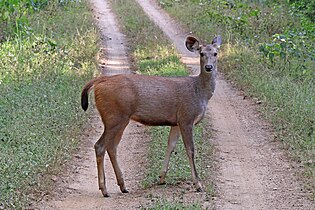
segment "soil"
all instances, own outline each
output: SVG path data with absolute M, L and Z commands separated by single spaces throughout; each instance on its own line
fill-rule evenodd
M 147 162 L 146 156 L 147 146 L 150 138 L 146 131 L 146 127 L 136 123 L 130 123 L 124 133 L 123 138 L 118 148 L 119 163 L 125 178 L 126 185 L 130 193 L 124 194 L 120 192 L 110 163 L 107 156 L 105 166 L 108 192 L 111 194 L 109 198 L 102 197 L 97 185 L 97 170 L 93 145 L 102 134 L 103 126 L 95 109 L 92 109 L 89 121 L 90 126 L 84 132 L 82 147 L 79 154 L 75 155 L 74 163 L 66 177 L 56 177 L 58 189 L 37 205 L 37 209 L 137 209 L 141 207 L 146 207 L 159 198 L 170 200 L 177 196 L 185 203 L 198 202 L 206 209 L 295 209 L 315 209 L 315 204 L 307 199 L 309 193 L 304 190 L 302 183 L 295 174 L 299 167 L 291 162 L 286 156 L 279 143 L 274 140 L 271 126 L 262 120 L 257 110 L 257 106 L 262 106 L 254 101 L 245 99 L 244 94 L 234 88 L 219 75 L 216 91 L 209 104 L 206 119 L 211 122 L 209 128 L 213 133 L 211 141 L 215 149 L 214 177 L 215 189 L 215 195 L 212 199 L 208 198 L 207 193 L 196 193 L 190 182 L 182 183 L 177 186 L 154 186 L 144 191 L 140 184 L 146 170 Z M 99 61 L 103 74 L 132 73 L 125 46 L 124 36 L 119 31 L 115 17 L 106 0 L 89 0 L 102 35 L 103 45 L 102 52 Z M 189 32 L 185 32 L 162 10 L 152 0 L 137 0 L 151 19 L 164 31 L 181 55 L 183 61 L 191 70 L 192 74 L 197 74 L 199 69 L 197 56 L 187 51 L 184 45 L 185 38 Z

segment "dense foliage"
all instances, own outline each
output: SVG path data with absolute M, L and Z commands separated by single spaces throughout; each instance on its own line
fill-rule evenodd
M 23 30 L 27 30 L 29 24 L 29 20 L 28 19 L 29 15 L 39 10 L 48 4 L 48 0 L 8 0 L 4 1 L 0 1 L 0 28 L 2 28 L 0 35 L 3 40 L 6 36 L 11 35 L 15 32 Z
M 0 29 L 1 27 L 0 35 L 3 40 L 7 35 L 12 35 L 13 32 L 28 30 L 29 24 L 29 16 L 39 11 L 44 8 L 48 5 L 51 7 L 54 5 L 56 7 L 65 5 L 72 2 L 79 2 L 79 0 L 0 0 Z
M 313 22 L 315 22 L 315 1 L 311 0 L 291 0 L 287 1 L 289 2 L 293 9 L 295 9 L 299 11 L 307 17 Z

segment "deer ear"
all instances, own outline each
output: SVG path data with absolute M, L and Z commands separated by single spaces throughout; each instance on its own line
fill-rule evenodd
M 194 52 L 198 51 L 200 50 L 199 43 L 199 42 L 195 37 L 189 36 L 186 39 L 186 47 L 189 51 Z
M 220 46 L 222 43 L 222 39 L 220 35 L 219 35 L 213 39 L 211 44 L 215 47 L 218 48 L 220 48 Z

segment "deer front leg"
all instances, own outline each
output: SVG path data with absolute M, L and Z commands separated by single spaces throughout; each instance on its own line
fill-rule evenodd
M 104 164 L 104 156 L 106 151 L 105 142 L 105 130 L 104 132 L 100 138 L 96 143 L 94 146 L 96 155 L 97 166 L 98 174 L 98 180 L 99 188 L 101 191 L 104 197 L 109 197 L 109 196 L 107 192 L 105 179 Z
M 166 174 L 168 170 L 169 163 L 171 155 L 171 154 L 174 150 L 177 142 L 180 135 L 180 130 L 178 126 L 172 126 L 170 132 L 168 139 L 168 143 L 166 155 L 164 160 L 163 167 L 160 174 L 159 179 L 160 177 L 159 184 L 165 184 L 165 180 Z
M 192 176 L 193 182 L 198 192 L 202 192 L 203 191 L 201 183 L 199 178 L 197 172 L 195 164 L 194 155 L 194 150 L 193 131 L 193 126 L 192 124 L 190 125 L 180 126 L 180 128 L 183 139 L 184 144 L 189 161 L 191 169 Z

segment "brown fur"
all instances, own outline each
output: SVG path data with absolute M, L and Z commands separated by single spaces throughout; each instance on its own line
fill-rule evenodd
M 94 79 L 87 83 L 82 91 L 81 104 L 85 111 L 88 107 L 88 95 L 91 89 L 94 87 L 95 102 L 105 127 L 104 132 L 100 139 L 96 142 L 95 147 L 97 162 L 99 183 L 99 187 L 104 196 L 108 196 L 105 183 L 105 176 L 103 164 L 105 152 L 107 151 L 110 157 L 116 176 L 118 184 L 123 192 L 127 192 L 121 172 L 117 162 L 116 154 L 116 150 L 122 136 L 123 131 L 128 124 L 130 119 L 146 125 L 153 125 L 172 126 L 168 142 L 168 147 L 160 177 L 160 183 L 164 183 L 170 156 L 181 133 L 187 153 L 189 159 L 194 183 L 198 191 L 203 190 L 196 171 L 194 159 L 193 130 L 193 126 L 203 118 L 208 101 L 212 97 L 215 87 L 215 83 L 217 59 L 217 50 L 222 41 L 220 37 L 214 39 L 211 45 L 199 45 L 199 41 L 193 37 L 187 37 L 186 42 L 187 49 L 191 51 L 200 53 L 200 60 L 201 70 L 199 76 L 173 77 L 147 76 L 145 75 L 126 75 L 104 76 Z

